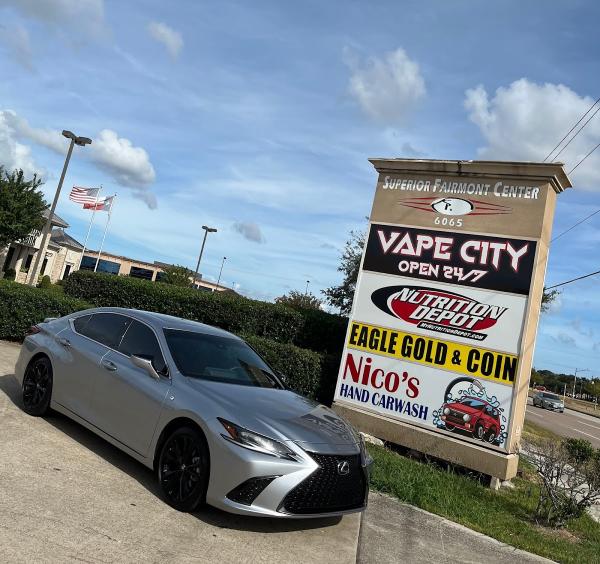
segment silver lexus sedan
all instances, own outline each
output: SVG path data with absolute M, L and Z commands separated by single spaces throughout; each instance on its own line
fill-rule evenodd
M 15 372 L 22 389 L 25 412 L 41 417 L 52 408 L 85 426 L 156 472 L 164 500 L 179 511 L 192 511 L 204 502 L 232 513 L 279 517 L 312 517 L 361 511 L 367 503 L 369 459 L 360 435 L 331 410 L 286 388 L 282 378 L 246 342 L 224 330 L 166 315 L 118 308 L 90 309 L 56 319 L 50 319 L 33 327 L 23 343 Z

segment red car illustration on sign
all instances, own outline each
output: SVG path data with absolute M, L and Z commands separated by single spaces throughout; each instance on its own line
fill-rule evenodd
M 499 415 L 499 411 L 489 403 L 479 398 L 469 396 L 465 396 L 457 401 L 446 403 L 442 406 L 442 412 L 441 419 L 444 423 L 446 429 L 450 431 L 458 429 L 472 433 L 473 437 L 490 443 L 494 443 L 498 437 L 501 427 Z

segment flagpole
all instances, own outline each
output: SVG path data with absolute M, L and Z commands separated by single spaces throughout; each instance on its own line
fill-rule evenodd
M 78 271 L 81 267 L 82 260 L 86 249 L 95 215 L 97 203 L 98 203 L 99 195 L 102 189 L 102 185 L 101 185 L 96 196 L 92 215 L 88 229 L 83 247 L 82 253 L 78 265 L 77 269 Z
M 112 197 L 111 206 L 109 212 L 104 232 L 99 251 L 97 257 L 94 269 L 96 273 L 104 243 L 112 214 L 112 209 L 114 202 L 115 197 L 116 199 L 116 194 Z

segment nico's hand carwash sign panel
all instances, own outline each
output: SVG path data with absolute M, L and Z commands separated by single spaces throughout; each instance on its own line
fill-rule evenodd
M 357 290 L 361 298 L 356 304 L 354 318 L 363 322 L 436 338 L 450 340 L 477 347 L 483 347 L 518 354 L 521 332 L 527 297 L 463 287 L 455 287 L 438 283 L 363 271 Z
M 440 432 L 451 434 L 456 438 L 470 440 L 501 449 L 505 448 L 513 387 L 468 376 L 454 374 L 433 368 L 348 348 L 343 354 L 334 400 L 352 404 L 359 408 L 379 413 L 388 417 Z
M 363 265 L 364 270 L 480 288 L 525 295 L 529 293 L 536 249 L 536 241 L 494 237 L 485 235 L 436 231 L 380 224 L 371 224 Z

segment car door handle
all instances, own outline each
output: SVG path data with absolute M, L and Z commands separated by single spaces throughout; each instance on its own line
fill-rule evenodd
M 107 370 L 112 371 L 116 371 L 117 369 L 117 365 L 114 363 L 108 360 L 103 360 L 101 364 Z
M 65 347 L 69 347 L 71 346 L 71 342 L 68 339 L 64 338 L 57 338 L 57 342 L 61 345 Z

